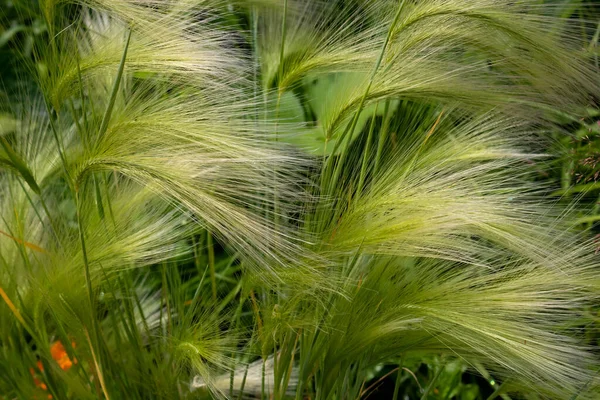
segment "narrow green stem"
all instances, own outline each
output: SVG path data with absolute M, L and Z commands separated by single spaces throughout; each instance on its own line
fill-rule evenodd
M 277 100 L 275 110 L 275 142 L 279 141 L 278 132 L 278 123 L 281 100 L 284 88 L 282 84 L 284 72 L 284 68 L 283 64 L 285 53 L 285 49 L 287 17 L 287 7 L 288 1 L 284 0 L 283 11 L 283 18 L 281 32 L 281 41 L 278 70 L 278 81 Z M 273 199 L 274 203 L 273 214 L 275 227 L 277 227 L 279 220 L 278 192 L 277 187 L 277 178 L 274 170 L 273 180 L 274 186 L 274 197 Z
M 348 128 L 344 132 L 334 147 L 333 153 L 334 155 L 340 145 L 344 140 L 348 132 L 352 133 L 356 126 L 359 117 L 365 102 L 370 92 L 370 90 L 380 66 L 395 28 L 405 4 L 406 0 L 402 0 L 398 8 L 394 18 L 390 26 L 376 63 L 373 69 L 368 83 L 362 96 L 352 121 Z
M 238 400 L 240 400 L 243 398 L 243 394 L 247 378 L 249 367 L 249 363 L 246 363 L 246 364 L 239 391 Z M 249 343 L 248 348 L 252 348 L 254 341 L 254 336 L 252 336 Z
M 445 365 L 443 362 L 439 367 L 438 371 L 437 371 L 425 390 L 421 398 L 421 400 L 427 400 L 429 393 L 433 388 L 439 377 L 444 369 Z
M 215 270 L 214 249 L 212 235 L 209 231 L 206 232 L 207 238 L 207 245 L 208 259 L 210 274 L 213 302 L 214 300 L 216 303 L 217 297 L 216 273 Z
M 267 394 L 265 392 L 265 386 L 266 364 L 266 360 L 264 356 L 263 355 L 262 364 L 261 383 L 261 399 L 265 399 L 267 396 Z
M 92 325 L 94 328 L 94 335 L 95 333 L 95 317 L 93 293 L 89 263 L 87 252 L 83 222 L 81 212 L 81 203 L 80 199 L 79 192 L 75 192 L 76 213 L 78 229 L 82 254 L 83 259 L 86 283 L 88 294 L 89 299 L 90 307 L 92 311 Z
M 374 167 L 373 169 L 373 173 L 377 172 L 379 168 L 383 151 L 383 147 L 387 138 L 387 132 L 389 128 L 389 124 L 390 118 L 388 114 L 390 106 L 390 99 L 387 99 L 385 103 L 383 115 L 383 124 L 379 132 L 377 152 L 376 154 Z
M 68 165 L 67 161 L 59 135 L 52 114 L 51 109 L 47 101 L 44 101 L 48 115 L 50 125 L 54 140 L 58 150 L 66 180 L 72 190 L 73 183 L 71 179 L 70 175 L 68 171 Z
M 111 91 L 111 95 L 104 114 L 101 123 L 99 130 L 100 135 L 104 134 L 108 126 L 116 98 L 121 82 L 128 50 L 129 45 L 131 37 L 131 29 L 129 29 L 127 33 L 125 47 L 123 51 L 116 77 Z
M 404 359 L 405 358 L 401 357 L 400 362 L 398 366 L 398 369 L 395 384 L 393 396 L 392 400 L 397 400 L 398 398 L 401 381 L 402 374 L 403 370 L 403 363 Z
M 370 126 L 366 144 L 363 152 L 363 156 L 361 168 L 358 185 L 356 191 L 356 195 L 360 196 L 365 179 L 370 149 L 370 145 L 372 140 L 377 112 L 379 104 L 377 104 L 373 113 Z
M 57 241 L 57 244 L 62 247 L 62 243 L 58 234 L 58 231 L 55 223 L 49 211 L 45 201 L 41 195 L 41 193 L 39 196 L 40 202 L 45 213 L 49 221 L 50 225 L 50 226 Z
M 86 285 L 91 315 L 91 336 L 89 339 L 92 355 L 97 354 L 93 357 L 96 364 L 98 377 L 102 379 L 102 365 L 101 353 L 100 351 L 94 352 L 93 348 L 98 347 L 100 342 L 96 318 L 96 311 L 89 263 L 85 238 L 85 230 L 82 217 L 80 196 L 78 191 L 75 191 L 75 202 L 77 223 L 84 266 Z M 103 381 L 101 380 L 102 387 L 107 399 L 108 397 Z
M 487 400 L 493 400 L 497 398 L 501 395 L 505 388 L 504 389 L 504 385 L 497 385 L 497 386 L 494 391 L 491 395 L 487 397 Z
M 283 18 L 281 32 L 281 42 L 279 59 L 278 72 L 278 86 L 280 90 L 282 88 L 282 84 L 284 69 L 283 64 L 285 53 L 285 45 L 287 25 L 287 12 L 288 0 L 284 0 L 283 11 Z

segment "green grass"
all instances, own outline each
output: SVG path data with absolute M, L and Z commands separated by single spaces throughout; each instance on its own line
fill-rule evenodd
M 1 98 L 0 133 L 0 399 L 190 399 L 194 398 L 329 399 L 388 398 L 455 399 L 594 399 L 599 391 L 597 334 L 600 266 L 591 232 L 580 227 L 595 220 L 595 211 L 568 197 L 580 188 L 564 178 L 560 202 L 547 194 L 557 190 L 556 181 L 539 179 L 540 167 L 555 163 L 549 142 L 563 142 L 560 116 L 572 116 L 598 91 L 596 23 L 569 16 L 588 9 L 532 1 L 485 0 L 361 1 L 136 1 L 108 0 L 19 2 L 9 9 L 27 21 L 45 21 L 31 49 L 14 58 L 23 72 Z M 16 49 L 30 36 L 13 32 L 4 40 Z M 582 180 L 594 179 L 588 167 Z

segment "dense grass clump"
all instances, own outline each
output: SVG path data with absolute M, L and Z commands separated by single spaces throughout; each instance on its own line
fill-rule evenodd
M 579 228 L 583 206 L 547 196 L 558 189 L 538 176 L 565 118 L 573 120 L 599 89 L 596 55 L 598 32 L 583 19 L 565 18 L 563 7 L 532 0 L 335 0 L 76 0 L 13 1 L 14 12 L 44 25 L 35 38 L 16 35 L 30 46 L 20 54 L 18 83 L 3 86 L 0 125 L 0 399 L 177 399 L 181 398 L 344 399 L 375 397 L 438 399 L 518 398 L 595 399 L 600 389 L 597 334 L 600 268 L 593 236 Z M 387 396 L 377 390 L 387 381 L 393 385 Z M 594 44 L 581 48 L 582 35 Z

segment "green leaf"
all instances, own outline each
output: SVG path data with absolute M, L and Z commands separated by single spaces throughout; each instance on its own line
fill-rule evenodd
M 21 25 L 14 25 L 0 34 L 0 48 L 1 48 L 7 44 L 16 34 L 24 30 L 25 30 L 25 26 Z
M 9 160 L 4 161 L 10 161 L 15 170 L 17 170 L 30 187 L 38 196 L 41 192 L 39 187 L 25 161 L 13 150 L 8 141 L 4 137 L 0 136 L 0 144 L 3 148 L 7 155 Z
M 101 123 L 100 130 L 100 134 L 102 134 L 106 131 L 112 112 L 120 84 L 122 77 L 123 73 L 129 45 L 131 36 L 131 30 L 128 30 L 125 47 L 120 61 L 118 72 L 112 87 L 111 96 Z
M 345 86 L 351 83 L 355 76 L 351 74 L 340 73 L 320 77 L 316 80 L 306 79 L 304 92 L 308 100 L 308 105 L 314 111 L 316 119 L 316 126 L 308 125 L 298 130 L 295 134 L 287 135 L 280 135 L 280 140 L 295 145 L 311 155 L 320 156 L 332 154 L 340 134 L 344 127 L 351 122 L 349 121 L 333 132 L 329 132 L 330 137 L 328 139 L 323 127 L 323 122 L 332 113 L 331 108 L 335 98 L 344 95 Z M 288 123 L 302 124 L 311 121 L 305 121 L 303 117 L 303 109 L 299 98 L 291 92 L 285 92 L 281 97 L 280 103 L 279 120 Z M 360 133 L 373 116 L 382 116 L 384 112 L 384 107 L 377 108 L 375 103 L 363 107 L 351 135 L 351 141 Z M 342 148 L 338 147 L 336 153 L 340 152 Z M 393 105 L 398 102 L 394 100 Z

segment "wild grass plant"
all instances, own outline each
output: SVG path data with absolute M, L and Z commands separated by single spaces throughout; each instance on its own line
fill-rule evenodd
M 392 399 L 410 398 L 405 383 L 417 381 L 419 398 L 504 398 L 597 399 L 600 361 L 595 340 L 600 283 L 596 246 L 588 233 L 574 229 L 582 207 L 548 200 L 549 187 L 535 178 L 559 116 L 572 115 L 599 90 L 593 47 L 581 48 L 581 29 L 590 30 L 585 20 L 560 18 L 560 7 L 529 0 L 226 1 L 222 0 L 23 0 L 13 2 L 16 9 L 45 21 L 46 36 L 34 44 L 31 58 L 22 57 L 22 71 L 36 83 L 6 95 L 0 134 L 0 399 L 177 399 L 182 398 L 355 399 L 372 396 L 382 379 L 395 377 Z M 489 382 L 484 391 L 460 382 L 460 374 L 467 370 Z M 434 365 L 433 376 L 421 382 L 415 367 L 422 361 Z M 376 372 L 389 365 L 394 367 L 385 377 Z

